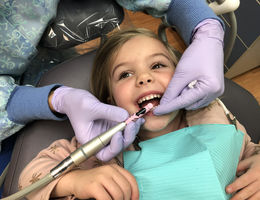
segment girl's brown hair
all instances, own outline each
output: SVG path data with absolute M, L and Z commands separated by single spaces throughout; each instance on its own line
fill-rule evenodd
M 132 38 L 138 36 L 145 36 L 153 38 L 158 40 L 162 42 L 162 43 L 166 48 L 169 52 L 173 62 L 176 66 L 177 62 L 177 58 L 173 52 L 170 46 L 162 40 L 153 32 L 147 29 L 139 28 L 129 29 L 121 30 L 117 31 L 111 35 L 97 51 L 95 58 L 91 76 L 90 85 L 92 93 L 103 103 L 111 103 L 111 98 L 112 98 L 110 90 L 110 71 L 113 61 L 121 47 L 128 41 Z

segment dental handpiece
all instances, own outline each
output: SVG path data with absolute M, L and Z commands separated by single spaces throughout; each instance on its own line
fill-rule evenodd
M 72 153 L 58 165 L 54 168 L 51 171 L 52 176 L 56 178 L 57 177 L 62 173 L 78 165 L 89 158 L 90 157 L 94 155 L 103 148 L 110 142 L 112 137 L 118 132 L 124 130 L 125 127 L 132 121 L 136 120 L 141 117 L 147 113 L 153 108 L 153 105 L 154 104 L 150 103 L 136 113 L 131 116 L 125 121 L 118 124 L 107 131 L 99 135 L 88 142 L 84 144 Z
M 108 144 L 116 133 L 123 130 L 130 122 L 134 121 L 148 113 L 153 107 L 153 103 L 149 103 L 144 107 L 136 113 L 131 116 L 125 121 L 120 123 L 86 143 L 73 152 L 56 166 L 52 169 L 51 169 L 49 173 L 42 178 L 36 182 L 20 191 L 0 200 L 17 200 L 22 198 L 33 191 L 41 188 L 49 183 L 58 177 L 81 163 L 89 158 L 94 155 Z

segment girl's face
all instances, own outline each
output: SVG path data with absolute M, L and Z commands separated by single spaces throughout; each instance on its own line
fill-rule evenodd
M 159 103 L 160 99 L 164 93 L 174 73 L 175 67 L 168 51 L 160 41 L 146 36 L 136 36 L 125 43 L 119 50 L 112 65 L 110 73 L 111 87 L 112 95 L 116 104 L 117 105 L 127 110 L 131 114 L 132 114 L 140 110 L 140 108 L 151 102 L 156 107 Z M 173 120 L 177 113 L 176 112 L 161 116 L 156 116 L 150 111 L 145 117 L 145 123 L 141 131 L 141 134 L 144 139 L 152 138 L 172 131 L 173 128 L 170 122 Z

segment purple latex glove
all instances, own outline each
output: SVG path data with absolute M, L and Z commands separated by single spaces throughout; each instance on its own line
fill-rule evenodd
M 206 19 L 196 26 L 192 42 L 185 51 L 177 65 L 175 73 L 166 90 L 160 102 L 160 105 L 154 110 L 154 114 L 157 115 L 165 114 L 179 109 L 184 108 L 188 110 L 192 110 L 206 106 L 213 100 L 223 94 L 224 90 L 224 73 L 223 69 L 224 65 L 223 46 L 224 31 L 219 21 L 212 19 Z
M 86 90 L 78 89 L 63 86 L 56 89 L 54 92 L 52 99 L 52 104 L 54 108 L 57 112 L 62 113 L 67 115 L 71 123 L 75 133 L 76 138 L 79 143 L 83 144 L 87 142 L 98 135 L 106 131 L 110 128 L 118 123 L 123 121 L 127 119 L 129 115 L 127 111 L 119 107 L 114 106 L 102 103 L 99 100 Z M 97 153 L 97 158 L 103 161 L 107 161 L 113 158 L 125 148 L 127 147 L 134 141 L 135 137 L 139 130 L 141 124 L 144 123 L 144 119 L 140 118 L 136 122 L 132 122 L 128 124 L 124 131 L 124 134 L 121 132 L 116 133 L 112 138 L 110 144 Z

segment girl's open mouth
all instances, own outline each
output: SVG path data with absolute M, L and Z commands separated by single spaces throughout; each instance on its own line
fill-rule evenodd
M 153 108 L 154 107 L 158 106 L 161 98 L 161 94 L 150 94 L 148 95 L 143 97 L 137 100 L 137 103 L 139 106 L 141 108 L 145 106 L 149 103 L 152 103 L 153 104 Z

